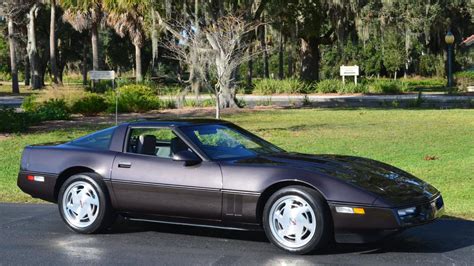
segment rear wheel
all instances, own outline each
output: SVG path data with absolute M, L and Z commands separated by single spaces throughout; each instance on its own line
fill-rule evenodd
M 326 246 L 330 238 L 331 232 L 330 216 L 324 200 L 315 190 L 301 186 L 291 186 L 282 189 L 274 193 L 266 203 L 263 215 L 263 225 L 267 236 L 274 245 L 291 253 L 298 254 L 306 254 Z
M 59 211 L 64 222 L 75 232 L 88 234 L 95 233 L 108 228 L 115 219 L 115 215 L 112 209 L 105 185 L 101 182 L 98 175 L 91 173 L 83 173 L 69 177 L 62 186 L 59 192 L 58 201 Z

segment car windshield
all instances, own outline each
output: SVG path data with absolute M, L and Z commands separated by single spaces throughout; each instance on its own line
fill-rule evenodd
M 251 157 L 262 154 L 267 154 L 283 152 L 283 150 L 272 144 L 234 125 L 229 125 L 222 124 L 218 125 L 202 125 L 181 127 L 182 132 L 196 144 L 197 144 L 202 151 L 213 160 L 236 159 L 246 157 Z

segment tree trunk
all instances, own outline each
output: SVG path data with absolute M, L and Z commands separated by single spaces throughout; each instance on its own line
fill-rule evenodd
M 165 15 L 167 19 L 171 18 L 172 14 L 172 9 L 173 5 L 172 4 L 172 0 L 165 0 Z
M 151 35 L 152 45 L 152 58 L 151 71 L 151 75 L 152 77 L 156 77 L 158 73 L 157 69 L 159 52 L 158 54 L 158 32 L 156 22 L 156 16 L 155 12 L 156 12 L 153 8 L 152 11 L 152 31 Z
M 33 90 L 41 88 L 41 82 L 40 75 L 38 67 L 38 54 L 36 42 L 36 31 L 35 33 L 36 25 L 36 18 L 38 7 L 36 4 L 30 9 L 28 16 L 29 21 L 28 26 L 28 53 L 30 64 L 32 81 L 31 84 Z
M 56 55 L 57 42 L 56 33 L 56 0 L 51 0 L 51 4 L 50 17 L 50 60 L 52 79 L 52 80 L 54 84 L 59 84 L 57 64 Z
M 220 98 L 218 90 L 219 89 L 217 83 L 215 87 L 216 104 L 216 114 L 215 118 L 218 119 L 220 119 L 221 106 L 220 102 Z
M 220 86 L 219 101 L 219 105 L 221 109 L 230 108 L 238 108 L 238 106 L 235 101 L 235 90 L 232 89 L 228 86 L 222 86 L 221 88 Z
M 25 71 L 24 69 L 25 86 L 30 86 L 31 78 L 31 72 L 29 58 L 27 52 L 26 55 L 24 57 Z
M 294 73 L 294 60 L 291 52 L 288 53 L 288 57 L 287 61 L 288 63 L 288 67 L 287 76 L 289 77 L 293 77 Z
M 410 54 L 411 41 L 410 38 L 410 30 L 407 25 L 405 31 L 405 54 L 406 58 L 405 59 L 404 78 L 407 78 L 409 69 L 410 61 L 411 63 Z
M 139 83 L 143 81 L 142 70 L 142 64 L 141 51 L 141 47 L 137 44 L 135 44 L 135 57 L 136 71 L 135 75 L 136 77 L 136 83 Z
M 16 54 L 16 50 L 17 46 L 14 36 L 14 26 L 12 18 L 8 18 L 8 37 L 9 41 L 10 61 L 11 66 L 12 88 L 12 93 L 17 94 L 20 92 L 19 87 L 18 76 L 18 72 Z
M 88 73 L 87 64 L 87 46 L 85 45 L 83 46 L 82 61 L 82 80 L 83 86 L 87 86 L 88 83 L 87 78 L 87 71 Z M 88 42 L 84 42 L 84 44 L 86 43 Z
M 319 81 L 319 69 L 320 57 L 319 42 L 317 38 L 310 38 L 307 40 L 301 38 L 301 53 L 302 61 L 301 72 L 300 76 L 302 80 L 311 82 L 314 81 Z
M 263 77 L 265 78 L 269 78 L 269 68 L 268 53 L 266 43 L 266 29 L 265 25 L 262 25 L 260 29 L 260 41 L 263 51 Z M 263 22 L 263 18 L 262 16 L 262 20 Z
M 194 9 L 195 23 L 195 27 L 198 31 L 199 27 L 199 0 L 195 0 L 194 3 Z
M 63 83 L 63 79 L 65 66 L 64 64 L 60 64 L 58 67 L 58 78 L 61 85 Z
M 253 47 L 251 44 L 248 49 L 249 57 L 250 58 L 248 61 L 247 78 L 247 88 L 252 88 L 253 86 L 252 82 L 253 74 L 253 60 L 251 55 L 253 52 Z
M 98 43 L 99 43 L 98 29 L 98 25 L 97 23 L 93 23 L 91 29 L 91 36 L 92 56 L 92 60 L 93 70 L 99 70 L 99 47 Z
M 283 35 L 281 31 L 280 32 L 279 49 L 279 66 L 278 77 L 280 80 L 284 78 L 284 52 Z
M 290 38 L 290 40 L 287 45 L 288 61 L 288 70 L 287 75 L 288 77 L 292 77 L 294 76 L 295 68 L 295 60 L 293 54 L 295 45 L 298 41 L 298 40 L 295 35 L 296 35 L 297 28 L 296 26 L 294 30 L 290 32 L 289 40 Z
M 217 97 L 218 102 L 221 109 L 230 108 L 234 108 L 238 107 L 235 101 L 235 88 L 232 88 L 231 83 L 232 75 L 233 71 L 225 70 L 226 66 L 222 62 L 223 60 L 217 60 L 217 71 L 218 81 L 216 86 L 218 86 Z

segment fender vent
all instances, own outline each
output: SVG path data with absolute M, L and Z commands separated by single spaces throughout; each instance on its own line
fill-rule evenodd
M 232 194 L 228 194 L 224 197 L 226 208 L 226 215 L 229 216 L 242 216 L 243 204 L 243 197 L 242 195 Z

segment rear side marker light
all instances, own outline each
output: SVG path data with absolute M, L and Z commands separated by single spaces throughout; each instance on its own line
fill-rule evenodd
M 339 207 L 335 207 L 336 212 L 340 213 L 353 214 L 357 214 L 361 215 L 365 214 L 365 210 L 362 208 L 356 208 L 341 206 L 337 206 Z
M 43 176 L 38 176 L 28 175 L 27 178 L 27 180 L 32 181 L 39 182 L 43 182 L 45 181 L 45 177 Z

